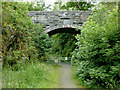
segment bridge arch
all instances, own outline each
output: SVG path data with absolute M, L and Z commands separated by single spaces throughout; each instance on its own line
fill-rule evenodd
M 75 34 L 79 34 L 80 32 L 81 31 L 76 29 L 80 29 L 75 27 L 77 26 L 69 25 L 60 25 L 58 26 L 57 27 L 55 26 L 53 27 L 45 30 L 45 33 L 49 34 L 49 36 L 59 33 L 66 33 Z
M 80 26 L 81 27 L 82 25 L 87 19 L 91 14 L 90 13 L 92 12 L 88 11 L 29 11 L 29 15 L 34 23 L 38 23 L 42 24 L 44 29 L 44 33 L 49 33 L 47 34 L 52 35 L 58 33 L 69 33 L 76 34 L 81 32 L 79 31 L 77 31 L 75 30 L 80 28 L 76 26 Z

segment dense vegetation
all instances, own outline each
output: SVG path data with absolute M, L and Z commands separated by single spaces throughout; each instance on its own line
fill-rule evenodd
M 45 53 L 50 47 L 47 41 L 49 41 L 49 39 L 47 35 L 42 35 L 41 37 L 41 34 L 43 31 L 42 25 L 41 27 L 40 24 L 36 25 L 34 24 L 28 15 L 27 9 L 28 11 L 27 5 L 25 3 L 9 2 L 11 3 L 6 2 L 5 4 L 5 1 L 2 5 L 3 11 L 2 15 L 3 13 L 2 21 L 3 19 L 2 26 L 2 42 L 3 40 L 2 47 L 2 52 L 4 63 L 3 65 L 9 64 L 11 66 L 17 64 L 18 61 L 22 61 L 21 60 L 26 62 L 27 60 L 28 62 L 30 61 L 38 59 L 42 56 L 45 54 Z M 38 57 L 39 55 L 39 58 Z
M 49 53 L 51 47 L 51 43 L 48 35 L 47 34 L 41 35 L 42 31 L 43 33 L 43 29 L 42 25 L 38 24 L 37 25 L 33 23 L 30 17 L 28 17 L 29 12 L 28 11 L 28 3 L 8 2 L 3 2 L 2 5 L 2 34 L 1 32 L 2 40 L 2 52 L 1 52 L 3 60 L 3 87 L 9 88 L 12 87 L 50 87 L 55 84 L 55 86 L 57 82 L 54 83 L 53 75 L 55 78 L 55 74 L 57 75 L 54 68 L 48 65 L 42 64 L 41 61 L 45 56 L 46 52 Z M 34 78 L 30 78 L 32 77 L 30 76 L 34 76 Z M 41 80 L 36 80 L 38 79 L 43 79 Z M 45 85 L 46 82 L 48 82 L 46 85 L 46 86 Z M 34 85 L 33 83 L 34 80 Z
M 99 8 L 95 8 L 93 12 L 93 16 L 89 17 L 89 19 L 84 23 L 82 28 L 81 29 L 81 34 L 76 36 L 76 39 L 79 41 L 76 43 L 78 47 L 76 49 L 73 53 L 75 57 L 75 61 L 77 65 L 77 69 L 75 73 L 76 75 L 79 79 L 82 84 L 89 87 L 93 87 L 98 88 L 98 87 L 103 88 L 115 88 L 119 87 L 120 83 L 120 31 L 118 28 L 118 7 L 110 9 L 106 7 L 108 7 L 108 6 L 104 4 L 105 5 L 99 5 Z
M 59 33 L 57 34 L 52 36 L 52 45 L 53 43 L 52 48 L 52 54 L 54 54 L 60 57 L 72 56 L 72 53 L 70 53 L 74 50 L 75 46 L 76 38 L 75 40 L 75 35 L 74 34 L 64 33 Z
M 50 8 L 49 6 L 45 6 L 45 2 L 41 0 L 40 2 L 35 2 L 37 6 L 34 6 L 34 3 L 10 2 L 2 2 L 2 31 L 1 33 L 2 41 L 1 45 L 2 49 L 0 53 L 2 57 L 3 61 L 3 88 L 11 88 L 15 87 L 20 88 L 50 88 L 57 87 L 58 82 L 57 82 L 59 74 L 57 68 L 42 62 L 46 59 L 52 54 L 56 56 L 74 56 L 73 64 L 76 68 L 75 74 L 81 84 L 91 88 L 118 88 L 120 84 L 120 30 L 118 20 L 118 7 L 113 4 L 107 4 L 103 3 L 93 8 L 92 14 L 89 18 L 83 25 L 80 29 L 81 34 L 76 35 L 72 34 L 61 33 L 54 35 L 50 38 L 47 34 L 41 35 L 44 30 L 42 25 L 38 24 L 34 24 L 31 19 L 28 15 L 29 14 L 28 10 L 33 10 L 39 11 L 46 10 Z M 64 10 L 91 10 L 92 5 L 90 3 L 82 2 L 69 2 L 62 4 L 61 0 L 57 0 L 59 1 L 55 3 L 53 10 L 55 11 Z
M 34 25 L 30 19 L 27 15 L 29 13 L 25 12 L 27 11 L 27 6 L 24 5 L 26 4 L 18 3 L 10 2 L 12 3 L 10 3 L 6 2 L 2 3 L 3 12 L 2 13 L 3 17 L 2 18 L 2 41 L 3 39 L 2 48 L 3 61 L 3 65 L 9 64 L 11 66 L 17 63 L 17 61 L 23 60 L 27 61 L 28 60 L 29 62 L 30 58 L 35 58 L 34 56 L 37 56 L 33 54 L 35 53 L 33 52 L 37 52 L 36 51 L 33 46 L 33 42 L 31 42 L 31 34 L 33 31 L 33 30 L 32 26 Z M 34 55 L 33 57 L 31 57 L 30 53 Z

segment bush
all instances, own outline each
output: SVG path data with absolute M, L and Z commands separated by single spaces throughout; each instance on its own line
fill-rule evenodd
M 76 43 L 75 35 L 74 34 L 64 33 L 59 33 L 52 36 L 52 53 L 58 55 L 56 56 L 61 56 L 66 57 L 64 56 L 70 57 L 71 56 L 71 52 L 75 49 L 75 41 Z
M 36 51 L 35 47 L 33 45 L 33 41 L 31 41 L 31 35 L 33 27 L 35 27 L 35 26 L 30 18 L 30 17 L 26 16 L 28 15 L 27 9 L 28 11 L 26 4 L 21 2 L 22 3 L 14 2 L 2 2 L 2 34 L 1 32 L 2 38 L 2 51 L 3 61 L 3 65 L 9 64 L 7 65 L 12 66 L 18 62 L 16 61 L 21 61 L 21 60 L 25 61 L 24 60 L 29 62 L 30 60 L 35 59 L 37 58 Z
M 7 65 L 8 66 L 13 67 L 15 65 L 17 71 L 18 68 L 16 67 L 18 62 L 20 61 L 20 62 L 22 61 L 26 63 L 31 63 L 31 61 L 40 59 L 42 55 L 43 57 L 45 53 L 45 52 L 49 52 L 51 46 L 49 36 L 45 34 L 46 35 L 41 36 L 41 33 L 44 31 L 42 25 L 39 24 L 37 25 L 33 23 L 30 17 L 28 17 L 28 8 L 27 6 L 28 4 L 21 2 L 2 2 L 2 34 L 1 32 L 2 40 L 2 44 L 1 42 L 2 49 L 1 53 L 3 57 L 3 66 Z
M 34 29 L 34 33 L 32 37 L 32 39 L 35 43 L 34 42 L 34 46 L 37 50 L 37 54 L 38 52 L 39 60 L 43 55 L 45 58 L 46 52 L 47 54 L 51 53 L 52 42 L 50 36 L 49 38 L 48 34 L 42 34 L 44 31 L 42 26 L 40 29 L 40 24 L 36 25 L 36 27 Z
M 96 13 L 94 12 L 93 11 L 93 16 L 89 17 L 89 18 L 83 25 L 81 32 L 81 34 L 76 36 L 78 42 L 76 43 L 78 47 L 73 53 L 76 59 L 76 62 L 78 66 L 76 73 L 78 77 L 78 78 L 82 80 L 84 85 L 86 85 L 89 87 L 94 87 L 111 88 L 118 87 L 120 83 L 120 43 L 120 39 L 119 34 L 120 36 L 120 31 L 118 28 L 118 7 L 112 10 L 108 10 L 105 5 L 100 5 L 98 9 L 96 9 Z

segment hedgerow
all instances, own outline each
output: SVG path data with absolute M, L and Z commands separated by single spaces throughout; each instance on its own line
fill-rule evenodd
M 2 48 L 2 52 L 3 66 L 8 66 L 13 67 L 15 64 L 16 71 L 17 69 L 17 67 L 16 67 L 19 62 L 28 63 L 32 62 L 36 60 L 40 60 L 41 57 L 44 56 L 45 52 L 48 51 L 51 46 L 50 45 L 50 40 L 47 34 L 43 35 L 40 34 L 44 31 L 42 25 L 39 24 L 37 25 L 32 22 L 31 17 L 27 16 L 29 15 L 28 8 L 27 4 L 23 2 L 2 2 L 2 34 L 1 32 L 2 40 L 2 45 L 1 43 Z
M 78 67 L 75 73 L 82 83 L 82 84 L 87 86 L 90 87 L 94 87 L 99 88 L 97 87 L 106 88 L 115 88 L 119 86 L 120 84 L 120 31 L 118 28 L 118 7 L 117 7 L 112 10 L 106 9 L 108 8 L 104 5 L 100 5 L 99 8 L 93 10 L 97 10 L 94 12 L 92 12 L 93 15 L 89 17 L 89 19 L 84 23 L 82 28 L 81 29 L 81 34 L 76 36 L 77 40 L 78 40 L 77 45 L 78 46 L 76 50 L 74 50 L 73 54 L 75 57 L 76 58 L 75 61 Z

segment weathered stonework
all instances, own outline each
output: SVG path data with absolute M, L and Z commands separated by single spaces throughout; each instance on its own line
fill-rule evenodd
M 90 12 L 88 11 L 31 11 L 29 12 L 31 17 L 32 17 L 32 21 L 35 23 L 38 23 L 43 24 L 44 29 L 46 33 L 48 33 L 58 29 L 62 28 L 61 30 L 63 30 L 63 28 L 69 28 L 73 28 L 73 31 L 76 27 L 77 29 L 77 26 L 82 26 L 83 22 L 85 22 L 90 14 Z

